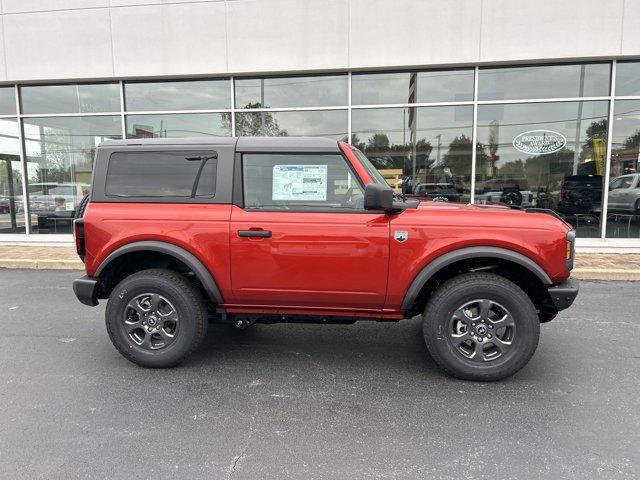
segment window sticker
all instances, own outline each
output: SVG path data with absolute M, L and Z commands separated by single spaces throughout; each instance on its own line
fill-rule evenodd
M 327 195 L 327 165 L 274 165 L 273 170 L 272 201 L 326 201 Z

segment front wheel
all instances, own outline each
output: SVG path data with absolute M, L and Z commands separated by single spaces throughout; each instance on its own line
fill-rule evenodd
M 106 310 L 106 324 L 109 335 L 113 344 L 123 356 L 132 362 L 145 367 L 157 368 L 172 367 L 179 364 L 197 348 L 205 336 L 207 327 L 207 307 L 204 299 L 194 284 L 183 276 L 174 271 L 161 269 L 151 269 L 138 272 L 122 280 L 111 293 Z
M 430 354 L 443 371 L 451 375 L 466 380 L 489 381 L 499 380 L 512 375 L 525 366 L 536 350 L 539 337 L 539 321 L 536 309 L 527 294 L 512 282 L 495 274 L 481 273 L 471 273 L 458 276 L 444 283 L 435 293 L 428 303 L 424 313 L 423 334 Z

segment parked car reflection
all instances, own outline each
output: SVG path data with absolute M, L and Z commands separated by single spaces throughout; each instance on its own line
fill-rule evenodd
M 566 215 L 587 214 L 599 213 L 601 211 L 602 185 L 603 181 L 601 175 L 573 175 L 565 177 L 560 192 L 560 200 L 558 204 L 558 211 Z
M 523 178 L 496 178 L 494 179 L 486 180 L 480 188 L 476 188 L 476 198 L 478 203 L 490 203 L 494 202 L 525 207 L 536 207 L 535 197 L 537 196 L 529 189 L 527 179 Z
M 415 188 L 414 195 L 418 197 L 425 197 L 441 201 L 460 202 L 460 194 L 456 189 L 454 183 L 421 183 Z
M 627 213 L 640 214 L 640 172 L 634 174 L 624 175 L 613 179 L 610 183 L 608 201 L 608 208 L 610 212 L 622 212 Z

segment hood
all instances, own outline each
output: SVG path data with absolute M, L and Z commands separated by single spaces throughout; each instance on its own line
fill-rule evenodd
M 411 210 L 406 210 L 400 217 L 406 215 L 421 224 L 423 217 L 429 224 L 437 218 L 438 223 L 446 225 L 466 225 L 506 227 L 525 227 L 554 230 L 561 229 L 565 231 L 570 231 L 573 227 L 550 210 L 530 208 L 526 209 L 515 209 L 505 205 L 495 204 L 488 205 L 480 204 L 469 204 L 433 201 L 421 201 L 416 209 L 410 214 Z

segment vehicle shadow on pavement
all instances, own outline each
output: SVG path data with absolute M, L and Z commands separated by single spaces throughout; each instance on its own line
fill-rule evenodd
M 263 364 L 272 371 L 280 367 L 290 370 L 292 362 L 307 366 L 311 364 L 324 370 L 344 371 L 345 367 L 353 373 L 368 374 L 378 369 L 396 370 L 401 368 L 407 374 L 414 373 L 424 379 L 425 372 L 434 377 L 443 377 L 426 349 L 422 334 L 422 322 L 420 317 L 399 322 L 362 321 L 346 325 L 326 325 L 289 323 L 273 324 L 256 324 L 244 330 L 226 324 L 210 324 L 206 339 L 196 353 L 187 361 L 188 365 L 211 365 L 221 369 L 227 364 L 241 363 L 248 365 Z

